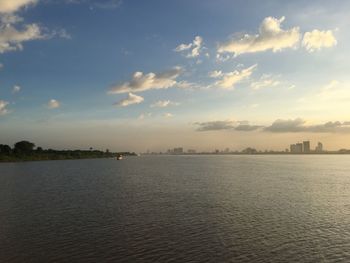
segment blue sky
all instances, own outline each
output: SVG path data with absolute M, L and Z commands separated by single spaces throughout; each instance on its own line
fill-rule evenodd
M 282 149 L 295 141 L 306 139 L 321 140 L 330 148 L 350 147 L 349 103 L 350 97 L 348 72 L 349 64 L 349 4 L 345 1 L 201 1 L 65 0 L 0 0 L 1 31 L 0 35 L 0 129 L 2 142 L 11 144 L 22 139 L 28 139 L 44 147 L 67 148 L 108 148 L 118 150 L 163 150 L 170 147 L 181 146 L 205 150 L 228 147 L 236 150 L 251 145 L 261 149 Z

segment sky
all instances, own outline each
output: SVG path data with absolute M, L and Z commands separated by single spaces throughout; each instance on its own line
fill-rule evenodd
M 252 146 L 260 150 L 283 150 L 293 143 L 309 139 L 313 149 L 320 140 L 328 150 L 350 148 L 350 64 L 349 1 L 303 0 L 288 1 L 220 0 L 144 0 L 0 0 L 0 143 L 11 144 L 26 139 L 44 148 L 67 149 L 108 149 L 116 151 L 161 151 L 181 146 L 187 149 L 208 150 L 229 148 L 236 151 Z

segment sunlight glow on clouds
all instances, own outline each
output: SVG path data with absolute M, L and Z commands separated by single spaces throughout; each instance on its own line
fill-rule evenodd
M 47 107 L 50 109 L 55 109 L 60 107 L 60 102 L 54 99 L 52 99 L 47 103 Z
M 6 25 L 2 24 L 1 26 L 0 24 L 0 53 L 4 53 L 10 51 L 22 50 L 24 48 L 23 47 L 22 43 L 27 41 L 44 38 L 43 37 L 41 33 L 40 27 L 36 24 L 32 24 L 26 25 L 24 26 L 24 30 L 21 31 L 10 25 Z
M 0 100 L 0 115 L 4 115 L 8 113 L 9 112 L 7 108 L 6 108 L 9 103 L 3 100 Z
M 188 55 L 187 53 L 186 56 L 188 58 L 194 58 L 199 56 L 200 55 L 203 39 L 202 37 L 198 36 L 196 36 L 192 43 L 186 44 L 180 44 L 180 45 L 176 47 L 174 51 L 178 52 L 189 51 Z
M 350 132 L 350 122 L 348 121 L 343 122 L 337 121 L 331 121 L 321 124 L 309 124 L 304 120 L 300 118 L 294 119 L 279 119 L 273 122 L 270 126 L 252 125 L 245 121 L 232 121 L 228 120 L 222 121 L 198 122 L 194 123 L 197 127 L 196 131 L 206 132 L 207 131 L 214 131 L 227 130 L 245 132 L 259 131 L 263 132 L 282 133 L 299 133 L 303 132 L 308 133 L 335 133 L 339 132 L 348 133 Z
M 327 122 L 323 124 L 310 125 L 306 125 L 306 121 L 302 119 L 298 118 L 293 120 L 286 120 L 280 119 L 275 121 L 272 125 L 265 128 L 265 131 L 280 133 L 293 133 L 300 132 L 323 133 L 346 132 L 350 132 L 350 122 L 341 122 L 337 121 L 333 122 Z
M 305 33 L 303 39 L 302 44 L 309 52 L 313 52 L 317 50 L 319 50 L 323 48 L 329 48 L 335 46 L 337 43 L 337 41 L 331 30 L 323 31 L 322 31 L 315 29 L 314 31 L 308 32 Z
M 170 106 L 175 106 L 179 105 L 179 103 L 173 102 L 169 100 L 163 100 L 158 101 L 150 105 L 150 107 L 155 108 L 162 108 Z
M 234 72 L 223 73 L 221 79 L 216 82 L 215 85 L 225 89 L 234 89 L 235 85 L 249 78 L 252 74 L 254 70 L 257 66 L 257 64 L 254 65 L 248 68 L 240 70 L 241 71 L 237 70 L 233 71 Z
M 38 2 L 38 0 L 0 0 L 0 13 L 12 13 L 17 11 L 23 7 L 27 6 L 31 4 L 34 4 Z
M 114 105 L 124 107 L 134 104 L 138 104 L 144 101 L 144 98 L 140 96 L 136 95 L 132 93 L 128 93 L 128 97 L 114 104 Z
M 259 90 L 265 88 L 278 86 L 280 83 L 280 81 L 276 79 L 277 78 L 268 74 L 263 74 L 259 80 L 251 83 L 251 86 L 253 90 Z
M 217 71 L 219 70 L 215 70 L 208 73 L 209 77 L 214 78 L 218 78 L 222 76 L 223 74 L 223 72 L 221 70 Z
M 153 89 L 166 89 L 174 86 L 177 84 L 176 79 L 181 73 L 182 71 L 181 67 L 174 67 L 173 69 L 159 74 L 153 73 L 144 74 L 143 72 L 135 72 L 132 77 L 131 81 L 112 87 L 109 92 L 111 94 L 125 93 L 132 92 L 140 92 Z
M 281 23 L 285 20 L 285 16 L 279 19 L 272 17 L 267 17 L 262 22 L 259 29 L 259 33 L 254 35 L 246 34 L 240 39 L 233 39 L 225 43 L 220 44 L 218 47 L 218 52 L 220 53 L 227 52 L 234 53 L 235 56 L 246 53 L 262 52 L 263 51 L 271 50 L 274 52 L 279 51 L 286 48 L 292 48 L 296 46 L 300 40 L 300 36 L 299 27 L 294 27 L 285 31 L 281 27 Z

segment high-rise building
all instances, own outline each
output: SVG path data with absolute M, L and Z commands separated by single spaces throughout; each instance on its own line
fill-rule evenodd
M 318 142 L 318 144 L 315 149 L 316 152 L 322 152 L 323 150 L 323 144 L 320 142 Z
M 183 154 L 183 148 L 181 147 L 177 147 L 179 148 L 174 148 L 173 151 L 174 154 Z
M 302 153 L 303 151 L 303 144 L 301 143 L 298 143 L 290 145 L 290 152 L 293 153 Z
M 295 147 L 297 148 L 295 148 L 296 152 L 297 153 L 302 153 L 303 151 L 303 143 L 297 143 Z
M 306 153 L 310 153 L 310 141 L 304 141 L 303 144 L 303 152 Z
M 291 144 L 290 147 L 290 151 L 291 153 L 295 153 L 296 151 L 296 145 L 295 144 Z

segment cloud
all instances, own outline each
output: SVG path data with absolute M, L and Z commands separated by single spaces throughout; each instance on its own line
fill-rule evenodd
M 219 63 L 225 62 L 229 60 L 232 56 L 228 55 L 230 54 L 225 54 L 217 53 L 216 56 L 216 62 Z
M 214 78 L 218 78 L 222 76 L 223 76 L 223 72 L 220 70 L 221 71 L 215 70 L 213 71 L 212 71 L 208 73 L 209 77 Z
M 232 89 L 236 86 L 235 85 L 250 77 L 253 72 L 253 71 L 257 66 L 257 64 L 254 65 L 248 68 L 240 70 L 236 70 L 232 72 L 227 73 L 223 73 L 221 79 L 216 82 L 215 85 L 225 89 Z
M 174 49 L 175 52 L 180 52 L 189 51 L 186 55 L 187 58 L 194 58 L 199 56 L 202 48 L 203 38 L 199 36 L 196 36 L 192 43 L 186 44 L 181 44 Z
M 335 46 L 337 43 L 337 41 L 331 30 L 323 31 L 322 31 L 315 29 L 314 31 L 308 32 L 305 33 L 303 39 L 302 44 L 306 49 L 307 51 L 312 52 L 317 51 L 315 50 L 320 50 L 323 48 L 329 48 Z
M 0 53 L 3 53 L 11 51 L 21 50 L 24 48 L 23 47 L 22 43 L 28 41 L 33 40 L 40 39 L 44 38 L 44 35 L 42 35 L 40 27 L 36 24 L 32 24 L 24 25 L 24 26 L 23 30 L 18 30 L 14 27 L 11 25 L 7 24 L 3 24 L 1 25 L 0 26 Z
M 124 107 L 134 104 L 138 104 L 144 101 L 144 98 L 140 96 L 130 93 L 128 93 L 128 97 L 114 104 L 115 105 L 119 106 Z
M 8 109 L 6 108 L 9 103 L 5 101 L 1 100 L 0 101 L 0 115 L 7 115 L 5 114 L 9 113 Z
M 132 79 L 128 82 L 122 83 L 122 84 L 111 87 L 109 93 L 112 94 L 124 93 L 133 92 L 140 92 L 153 89 L 166 89 L 175 86 L 177 83 L 176 78 L 180 75 L 182 71 L 181 67 L 175 67 L 168 71 L 159 74 L 153 73 L 144 74 L 143 72 L 134 72 Z
M 223 121 L 219 121 L 201 122 L 197 122 L 194 124 L 198 126 L 197 131 L 211 131 L 230 130 L 235 131 L 246 132 L 255 131 L 263 127 L 264 126 L 254 125 L 250 125 L 249 122 L 245 121 L 234 121 L 227 120 Z
M 295 27 L 285 30 L 281 29 L 281 23 L 285 20 L 285 16 L 279 19 L 272 17 L 266 17 L 262 22 L 260 26 L 258 34 L 253 35 L 247 34 L 238 39 L 233 39 L 225 43 L 219 44 L 217 52 L 222 53 L 227 52 L 236 54 L 235 56 L 246 53 L 252 53 L 265 51 L 270 50 L 274 52 L 282 50 L 286 48 L 293 48 L 299 43 L 300 37 L 299 27 Z
M 182 89 L 193 89 L 200 88 L 202 87 L 198 84 L 193 82 L 184 81 L 181 81 L 177 82 L 174 86 L 174 87 Z
M 229 130 L 234 128 L 234 122 L 232 121 L 212 121 L 208 122 L 197 122 L 194 124 L 198 126 L 197 131 L 210 131 L 225 130 Z
M 166 118 L 171 118 L 175 116 L 171 113 L 165 113 L 162 115 Z
M 307 133 L 330 133 L 343 132 L 350 133 L 350 121 L 341 122 L 339 121 L 330 121 L 325 123 L 319 124 L 309 124 L 304 120 L 300 118 L 295 119 L 291 119 L 287 120 L 279 119 L 275 121 L 269 126 L 256 125 L 252 125 L 247 121 L 229 121 L 231 120 L 221 121 L 199 122 L 194 123 L 197 127 L 196 131 L 219 131 L 225 130 L 243 132 L 249 132 L 258 131 L 276 133 L 298 133 L 302 132 Z
M 150 107 L 157 107 L 162 108 L 170 106 L 174 106 L 179 105 L 179 103 L 173 102 L 172 102 L 169 100 L 163 100 L 165 101 L 159 100 L 161 101 L 158 101 L 150 105 Z
M 19 85 L 15 85 L 12 90 L 12 93 L 17 93 L 21 91 L 21 87 Z
M 152 115 L 152 113 L 141 113 L 138 117 L 139 120 L 143 120 L 148 117 L 151 117 Z
M 331 122 L 327 122 L 323 124 L 311 125 L 307 125 L 305 120 L 298 118 L 297 119 L 285 120 L 279 119 L 275 121 L 272 125 L 265 128 L 265 131 L 277 133 L 293 133 L 302 132 L 323 133 L 346 132 L 350 132 L 350 127 L 349 122 L 341 122 L 337 121 Z
M 0 0 L 0 54 L 12 51 L 23 50 L 23 43 L 29 41 L 41 39 L 50 39 L 54 37 L 69 38 L 71 37 L 64 29 L 56 30 L 50 32 L 45 28 L 40 27 L 38 24 L 34 23 L 30 24 L 26 24 L 22 23 L 24 18 L 18 16 L 13 13 L 19 10 L 23 7 L 39 2 L 39 0 Z
M 0 0 L 0 13 L 13 13 L 21 9 L 22 8 L 32 4 L 35 4 L 39 1 L 37 0 Z
M 273 76 L 268 74 L 265 74 L 261 76 L 261 78 L 257 81 L 251 83 L 251 87 L 255 90 L 259 90 L 265 88 L 278 86 L 280 83 L 280 81 L 276 79 L 277 78 Z
M 263 127 L 264 126 L 255 125 L 245 124 L 241 124 L 237 126 L 234 129 L 237 131 L 254 131 L 259 129 Z
M 47 107 L 50 109 L 55 109 L 60 107 L 60 102 L 54 99 L 52 99 L 47 103 Z

